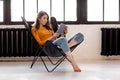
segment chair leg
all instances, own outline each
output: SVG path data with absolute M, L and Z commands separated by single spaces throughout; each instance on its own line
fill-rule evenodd
M 36 61 L 37 61 L 38 57 L 39 56 L 35 56 L 32 62 L 31 67 L 31 69 Z
M 41 49 L 39 53 L 38 52 L 40 50 L 38 49 L 35 56 L 34 57 L 34 58 L 30 67 L 31 69 L 37 60 L 42 51 Z M 38 55 L 36 54 L 38 53 Z
M 54 62 L 47 56 L 47 57 L 51 63 L 51 64 L 55 65 L 60 62 L 61 59 L 65 57 L 61 57 L 56 63 L 52 63 Z
M 59 63 L 58 61 L 56 65 L 52 70 L 49 70 L 45 62 L 42 57 L 40 57 L 47 71 L 50 72 L 54 71 L 65 59 L 65 57 L 64 57 L 59 60 L 58 59 Z

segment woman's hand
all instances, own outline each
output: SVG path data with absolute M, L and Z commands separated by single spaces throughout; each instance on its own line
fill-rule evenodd
M 46 40 L 56 40 L 59 35 L 59 33 L 54 33 L 51 37 Z
M 54 33 L 53 35 L 53 39 L 57 39 L 58 36 L 59 38 L 59 33 Z

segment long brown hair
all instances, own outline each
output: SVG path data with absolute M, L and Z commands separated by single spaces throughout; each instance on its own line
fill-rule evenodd
M 48 16 L 46 25 L 43 26 L 50 30 L 52 30 L 50 26 L 49 19 L 49 18 L 48 14 L 44 11 L 40 11 L 37 15 L 36 21 L 34 22 L 33 27 L 37 28 L 37 30 L 40 26 L 39 20 L 42 16 L 47 15 Z

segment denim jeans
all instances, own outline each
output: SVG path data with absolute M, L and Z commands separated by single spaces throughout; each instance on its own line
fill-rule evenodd
M 68 43 L 72 40 L 74 40 L 78 43 L 76 45 L 81 43 L 84 39 L 84 35 L 81 33 L 77 33 L 77 34 L 73 36 L 69 41 L 68 39 Z
M 70 50 L 67 39 L 65 38 L 67 37 L 59 37 L 57 40 L 53 41 L 53 44 L 59 46 L 60 46 L 60 47 L 64 52 L 65 53 L 69 51 L 70 51 Z
M 83 41 L 84 37 L 82 33 L 78 33 L 71 38 L 71 39 L 67 41 L 66 37 L 59 37 L 57 40 L 53 41 L 53 44 L 59 46 L 60 46 L 60 47 L 64 52 L 65 53 L 69 51 L 70 51 L 70 49 L 69 45 L 68 45 L 71 40 L 74 40 L 78 43 L 76 45 L 81 43 Z

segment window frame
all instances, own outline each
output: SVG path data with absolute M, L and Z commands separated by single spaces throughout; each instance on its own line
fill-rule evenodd
M 12 22 L 11 19 L 11 10 L 10 12 L 11 8 L 11 3 L 10 5 L 11 1 L 12 0 L 3 0 L 3 4 L 4 8 L 3 11 L 4 9 L 3 14 L 4 14 L 3 17 L 3 22 L 0 22 L 0 25 L 18 25 L 23 24 L 22 21 L 17 21 L 19 22 L 15 21 L 17 22 Z M 62 23 L 60 22 L 67 24 L 79 24 L 78 21 L 58 21 L 58 23 Z M 32 21 L 28 21 L 28 23 L 32 24 L 34 22 Z M 25 13 L 23 11 L 23 17 Z M 24 9 L 23 8 L 23 10 L 24 10 Z
M 120 14 L 119 17 L 119 21 L 87 21 L 87 0 L 77 0 L 77 6 L 76 4 L 77 7 L 76 12 L 77 10 L 76 14 L 77 12 L 76 17 L 77 15 L 77 21 L 61 21 L 57 23 L 62 23 L 60 22 L 67 24 L 119 24 L 120 22 Z M 24 23 L 20 22 L 11 22 L 11 10 L 10 12 L 11 8 L 11 3 L 10 5 L 11 1 L 12 0 L 3 0 L 3 4 L 4 8 L 3 11 L 4 9 L 3 14 L 4 14 L 3 18 L 3 22 L 0 22 L 0 26 L 1 24 L 4 25 L 19 25 Z M 119 14 L 120 12 L 120 0 L 119 2 Z M 30 21 L 32 22 L 27 22 L 31 24 L 34 22 Z M 104 5 L 103 8 L 104 10 Z
M 119 21 L 87 21 L 87 0 L 82 0 L 78 3 L 79 5 L 84 5 L 82 6 L 83 10 L 81 10 L 79 13 L 84 15 L 81 16 L 83 18 L 82 21 L 80 21 L 80 24 L 119 24 L 120 23 L 120 1 L 119 1 Z M 103 0 L 103 20 L 104 20 L 104 0 Z M 80 20 L 80 17 L 79 20 Z M 79 0 L 78 0 L 79 1 Z M 94 2 L 93 2 L 94 3 Z M 82 12 L 83 11 L 83 12 Z M 83 13 L 84 13 L 84 14 Z M 83 16 L 83 17 L 82 16 Z

